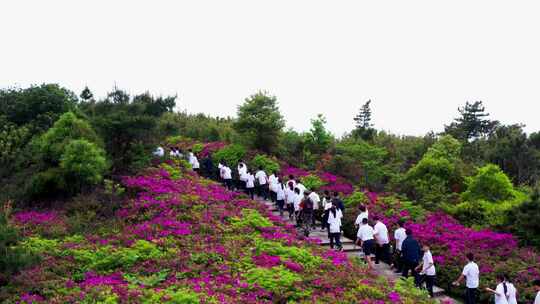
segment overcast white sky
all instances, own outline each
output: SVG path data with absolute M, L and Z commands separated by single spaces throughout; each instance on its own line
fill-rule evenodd
M 401 134 L 423 134 L 430 130 L 439 131 L 456 116 L 457 107 L 468 101 L 483 100 L 493 118 L 506 123 L 524 122 L 529 132 L 540 130 L 540 1 L 459 0 L 391 1 L 248 0 L 244 1 L 227 0 L 161 1 L 1 0 L 0 5 L 0 86 L 26 85 L 54 81 L 78 92 L 87 84 L 97 96 L 102 96 L 116 84 L 132 93 L 139 93 L 148 90 L 155 94 L 179 94 L 179 109 L 222 116 L 235 114 L 237 105 L 247 96 L 261 89 L 276 95 L 288 125 L 300 130 L 308 129 L 310 119 L 320 112 L 327 116 L 330 130 L 339 135 L 352 128 L 354 116 L 363 102 L 372 98 L 375 127 Z

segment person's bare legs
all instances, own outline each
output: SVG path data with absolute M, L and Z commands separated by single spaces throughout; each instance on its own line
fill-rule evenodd
M 365 257 L 368 264 L 369 269 L 374 269 L 374 265 L 370 255 L 366 255 Z

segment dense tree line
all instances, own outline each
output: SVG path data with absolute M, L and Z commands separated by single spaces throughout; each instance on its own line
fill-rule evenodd
M 372 121 L 371 99 L 360 105 L 359 112 L 351 122 L 352 130 L 339 139 L 328 131 L 326 118 L 322 115 L 311 118 L 311 128 L 303 133 L 285 127 L 285 121 L 280 111 L 277 97 L 261 91 L 250 96 L 238 107 L 237 118 L 225 118 L 174 111 L 177 96 L 157 97 L 147 92 L 132 96 L 115 87 L 105 98 L 97 99 L 88 87 L 79 95 L 54 83 L 26 88 L 0 89 L 0 176 L 3 186 L 0 200 L 14 199 L 17 203 L 44 201 L 48 199 L 68 198 L 101 186 L 103 179 L 136 172 L 150 162 L 151 150 L 166 138 L 189 138 L 202 141 L 224 141 L 249 150 L 256 150 L 298 166 L 329 171 L 350 179 L 360 188 L 398 193 L 404 199 L 431 210 L 445 210 L 470 225 L 488 225 L 524 235 L 536 227 L 524 223 L 538 222 L 526 217 L 523 208 L 537 209 L 538 199 L 532 194 L 540 179 L 540 133 L 526 134 L 521 124 L 505 125 L 491 118 L 481 101 L 466 104 L 458 109 L 456 119 L 445 126 L 442 134 L 428 133 L 424 136 L 399 136 L 377 130 Z M 538 244 L 534 239 L 527 243 Z

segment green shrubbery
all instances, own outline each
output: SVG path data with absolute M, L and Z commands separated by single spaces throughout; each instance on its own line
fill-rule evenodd
M 279 172 L 280 168 L 279 164 L 276 160 L 271 158 L 266 155 L 261 154 L 257 154 L 250 162 L 250 167 L 254 169 L 255 170 L 259 168 L 263 168 L 263 170 L 269 174 L 277 172 Z
M 444 136 L 430 148 L 420 161 L 407 172 L 403 181 L 410 196 L 414 199 L 419 201 L 424 206 L 429 209 L 436 209 L 442 203 L 452 199 L 451 194 L 460 188 L 463 183 L 463 175 L 461 167 L 460 153 L 461 145 L 458 141 L 450 136 Z
M 301 178 L 301 181 L 304 186 L 308 189 L 312 191 L 318 190 L 321 187 L 325 185 L 325 184 L 326 183 L 317 176 L 312 174 Z
M 216 152 L 212 155 L 215 163 L 223 163 L 229 166 L 235 166 L 239 160 L 243 159 L 246 153 L 246 149 L 242 146 L 237 144 L 233 144 L 225 147 Z
M 511 182 L 507 175 L 497 166 L 492 164 L 489 164 L 479 169 L 476 175 L 468 179 L 467 184 L 467 190 L 462 195 L 462 199 L 465 201 L 469 201 L 484 200 L 490 202 L 497 202 L 509 200 L 515 198 L 515 191 Z
M 37 256 L 33 254 L 33 252 L 28 250 L 23 246 L 18 246 L 21 238 L 15 228 L 9 225 L 7 219 L 7 215 L 0 211 L 0 286 L 13 275 L 15 274 L 20 270 L 38 261 Z

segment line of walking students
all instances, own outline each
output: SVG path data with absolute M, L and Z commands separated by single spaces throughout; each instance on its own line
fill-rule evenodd
M 320 228 L 323 231 L 327 230 L 330 243 L 332 249 L 342 250 L 341 235 L 341 220 L 343 217 L 344 205 L 337 192 L 332 197 L 328 191 L 325 191 L 322 199 L 316 191 L 311 191 L 304 186 L 299 179 L 291 175 L 287 177 L 286 181 L 279 177 L 276 172 L 270 172 L 269 177 L 262 167 L 258 168 L 255 172 L 251 170 L 244 161 L 240 160 L 234 171 L 229 165 L 222 163 L 218 163 L 218 176 L 225 186 L 230 190 L 234 190 L 245 191 L 253 200 L 256 195 L 266 200 L 270 200 L 275 203 L 282 217 L 286 211 L 290 219 L 295 221 L 297 226 L 303 225 L 315 229 L 317 221 L 321 223 Z
M 428 244 L 421 245 L 414 237 L 412 229 L 406 229 L 404 220 L 398 221 L 398 227 L 394 232 L 395 247 L 393 258 L 390 254 L 390 244 L 387 228 L 377 216 L 373 217 L 375 224 L 372 228 L 369 224 L 369 214 L 366 206 L 359 206 L 359 214 L 355 223 L 358 228 L 357 241 L 362 247 L 364 256 L 370 268 L 382 261 L 390 265 L 393 269 L 404 277 L 413 276 L 417 287 L 425 286 L 430 296 L 434 296 L 433 288 L 436 280 L 436 267 Z M 453 286 L 458 286 L 465 280 L 465 289 L 464 300 L 465 304 L 473 304 L 478 303 L 480 276 L 480 271 L 473 254 L 469 252 L 466 256 L 466 264 L 457 280 L 453 282 Z M 497 276 L 498 285 L 494 289 L 485 287 L 485 291 L 494 294 L 495 304 L 517 304 L 517 291 L 508 275 L 501 274 Z M 534 304 L 540 304 L 540 280 L 533 282 L 537 292 Z
M 338 193 L 334 192 L 332 198 L 328 191 L 324 191 L 322 201 L 316 192 L 310 191 L 297 179 L 291 174 L 285 183 L 274 171 L 269 177 L 263 169 L 259 167 L 255 174 L 240 160 L 235 171 L 223 163 L 218 164 L 218 171 L 217 176 L 229 190 L 243 190 L 253 199 L 257 195 L 265 200 L 269 199 L 276 204 L 281 216 L 286 210 L 290 219 L 296 221 L 298 226 L 301 220 L 307 220 L 314 229 L 317 221 L 321 221 L 321 231 L 327 230 L 331 249 L 344 250 L 341 243 L 342 221 L 345 210 L 344 204 Z M 417 287 L 425 286 L 430 296 L 434 296 L 433 288 L 436 280 L 436 267 L 428 244 L 421 245 L 414 237 L 411 229 L 405 229 L 405 221 L 399 220 L 398 226 L 393 235 L 395 242 L 394 251 L 392 256 L 388 229 L 378 216 L 373 217 L 374 226 L 370 226 L 369 213 L 366 207 L 361 205 L 355 223 L 357 229 L 357 239 L 354 246 L 360 245 L 368 266 L 372 268 L 381 261 L 389 265 L 404 277 L 413 276 Z M 465 280 L 465 289 L 464 300 L 465 304 L 474 304 L 478 303 L 480 276 L 480 271 L 473 254 L 469 252 L 466 256 L 466 263 L 459 277 L 453 282 L 453 286 L 458 286 Z M 517 291 L 508 275 L 500 274 L 496 276 L 498 285 L 494 289 L 486 288 L 484 290 L 494 295 L 495 304 L 517 304 Z M 194 171 L 198 172 L 200 167 L 198 160 L 194 153 L 189 149 L 187 159 Z M 540 304 L 540 280 L 535 280 L 533 284 L 537 294 L 533 304 Z M 184 157 L 180 149 L 171 150 L 170 157 Z M 164 149 L 160 147 L 153 153 L 157 156 L 163 157 Z M 211 171 L 211 165 L 206 171 Z M 208 177 L 214 177 L 212 173 Z

